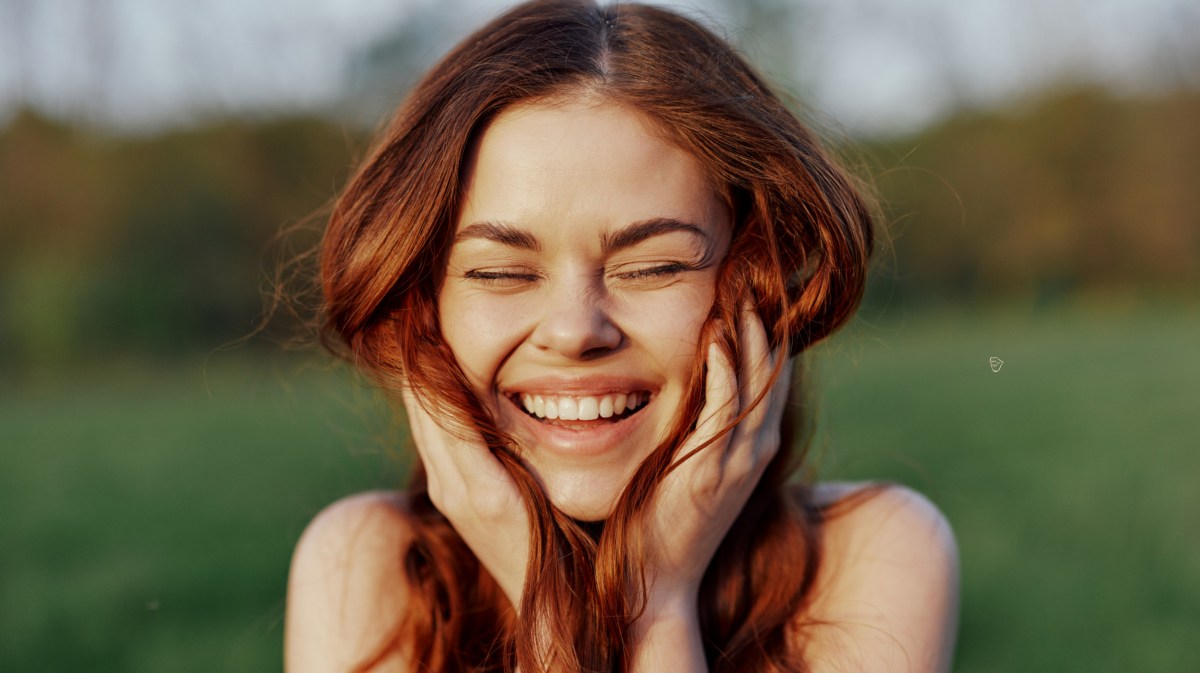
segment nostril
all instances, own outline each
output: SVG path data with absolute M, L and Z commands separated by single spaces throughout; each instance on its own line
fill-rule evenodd
M 596 359 L 607 355 L 620 348 L 622 340 L 618 339 L 613 345 L 595 346 L 584 351 L 581 355 L 581 359 Z
M 595 359 L 621 346 L 625 336 L 610 315 L 606 300 L 592 288 L 584 285 L 585 279 L 579 279 L 578 283 L 557 286 L 557 291 L 548 294 L 541 319 L 531 334 L 530 341 L 540 350 L 556 352 L 572 360 Z

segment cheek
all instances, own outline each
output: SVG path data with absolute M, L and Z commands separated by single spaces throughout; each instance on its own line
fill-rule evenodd
M 456 359 L 479 393 L 489 389 L 499 366 L 520 340 L 520 320 L 515 319 L 522 309 L 511 299 L 467 293 L 444 292 L 439 299 L 439 313 L 442 332 Z
M 626 327 L 654 350 L 655 359 L 669 370 L 689 371 L 694 356 L 700 347 L 699 340 L 715 297 L 711 283 L 697 283 L 678 286 L 628 299 L 625 303 L 625 319 Z

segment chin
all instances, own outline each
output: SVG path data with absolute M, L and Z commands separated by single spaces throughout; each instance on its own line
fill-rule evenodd
M 555 507 L 568 516 L 578 521 L 589 522 L 605 521 L 612 513 L 623 489 L 614 489 L 609 492 L 603 493 L 594 492 L 583 494 L 570 493 L 566 494 L 560 494 L 552 487 L 548 487 L 550 500 Z
M 595 522 L 606 520 L 612 513 L 625 490 L 626 485 L 636 466 L 620 465 L 608 465 L 598 468 L 594 465 L 589 469 L 555 469 L 563 466 L 538 465 L 535 461 L 527 461 L 526 465 L 541 485 L 552 505 L 561 512 L 578 521 Z

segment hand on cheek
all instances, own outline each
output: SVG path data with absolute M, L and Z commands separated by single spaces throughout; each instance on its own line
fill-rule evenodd
M 678 465 L 665 476 L 643 521 L 649 529 L 649 556 L 646 560 L 647 617 L 659 610 L 694 611 L 700 582 L 716 550 L 780 446 L 780 426 L 789 391 L 791 369 L 785 361 L 776 380 L 771 383 L 779 354 L 770 352 L 762 322 L 751 308 L 740 313 L 739 328 L 745 384 L 739 386 L 735 367 L 715 344 L 708 344 L 705 401 L 696 429 L 675 454 Z M 718 434 L 737 420 L 737 426 L 724 434 Z
M 426 471 L 428 492 L 433 505 L 447 518 L 475 555 L 497 582 L 515 608 L 520 609 L 529 551 L 529 524 L 523 499 L 505 468 L 478 436 L 466 442 L 439 426 L 412 392 L 406 388 L 403 397 L 417 451 Z

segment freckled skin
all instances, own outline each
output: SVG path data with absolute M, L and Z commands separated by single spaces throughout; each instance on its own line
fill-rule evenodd
M 496 223 L 528 234 L 537 242 L 537 251 L 477 236 L 459 238 L 453 246 L 439 300 L 443 334 L 482 400 L 521 445 L 523 457 L 558 508 L 579 519 L 605 518 L 627 480 L 670 425 L 682 399 L 704 321 L 713 302 L 716 271 L 728 248 L 731 225 L 727 208 L 691 155 L 657 136 L 649 122 L 637 111 L 589 96 L 566 101 L 525 103 L 502 112 L 484 133 L 472 161 L 458 231 L 478 222 Z M 627 378 L 645 383 L 655 396 L 631 426 L 634 432 L 616 445 L 582 455 L 553 446 L 502 393 L 544 376 Z M 607 252 L 601 242 L 634 223 L 662 217 L 692 225 L 699 231 L 668 231 Z

